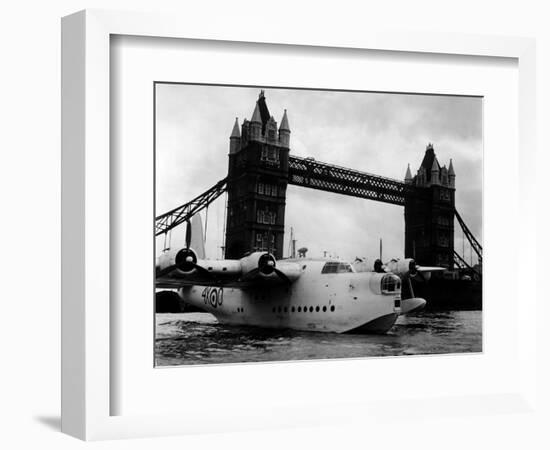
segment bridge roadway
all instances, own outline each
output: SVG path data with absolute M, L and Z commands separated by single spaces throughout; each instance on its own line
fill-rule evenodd
M 405 193 L 407 186 L 404 182 L 330 164 L 317 161 L 312 158 L 303 158 L 289 155 L 289 184 L 300 186 L 378 201 L 403 206 L 405 202 Z

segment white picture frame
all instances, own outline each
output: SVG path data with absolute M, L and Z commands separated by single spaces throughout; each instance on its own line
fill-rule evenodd
M 335 52 L 353 49 L 365 49 L 386 52 L 406 52 L 412 55 L 458 55 L 517 59 L 519 88 L 518 106 L 519 158 L 518 210 L 523 220 L 517 224 L 522 236 L 522 245 L 512 243 L 512 253 L 517 261 L 535 261 L 534 211 L 533 180 L 529 176 L 530 160 L 535 154 L 535 45 L 532 39 L 444 34 L 399 33 L 379 31 L 357 32 L 350 30 L 330 36 L 314 25 L 301 30 L 288 30 L 282 35 L 278 26 L 266 23 L 259 27 L 236 27 L 233 23 L 219 24 L 215 31 L 188 17 L 167 15 L 88 10 L 65 17 L 62 23 L 62 306 L 62 431 L 85 440 L 155 436 L 226 430 L 242 430 L 347 421 L 359 424 L 361 419 L 381 414 L 390 418 L 405 414 L 430 416 L 429 408 L 436 407 L 441 415 L 481 413 L 494 414 L 505 408 L 519 413 L 535 409 L 536 387 L 536 332 L 530 317 L 537 308 L 535 284 L 521 288 L 523 309 L 517 314 L 518 358 L 520 364 L 516 380 L 500 392 L 490 394 L 472 393 L 459 398 L 424 395 L 425 402 L 421 404 L 414 398 L 404 396 L 388 402 L 360 400 L 338 404 L 329 404 L 278 405 L 270 411 L 235 411 L 231 419 L 214 427 L 186 411 L 162 414 L 112 414 L 113 390 L 120 388 L 112 379 L 111 366 L 118 355 L 113 351 L 111 338 L 116 331 L 110 304 L 112 289 L 110 276 L 111 254 L 111 184 L 115 176 L 110 169 L 110 40 L 112 35 L 220 41 L 259 45 L 278 44 L 329 48 Z M 275 368 L 275 365 L 244 368 L 260 374 Z M 518 277 L 524 275 L 527 268 L 517 265 Z M 517 291 L 509 293 L 517 301 Z M 383 370 L 396 363 L 389 361 Z

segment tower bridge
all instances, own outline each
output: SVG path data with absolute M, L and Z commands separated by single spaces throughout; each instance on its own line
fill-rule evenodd
M 227 191 L 227 208 L 225 258 L 239 258 L 249 251 L 269 251 L 278 258 L 282 258 L 285 221 L 286 192 L 288 184 L 398 205 L 404 207 L 405 229 L 405 257 L 412 257 L 420 264 L 452 268 L 463 263 L 454 250 L 454 220 L 455 216 L 481 263 L 483 249 L 455 209 L 455 173 L 451 159 L 448 167 L 439 163 L 432 144 L 428 144 L 422 163 L 414 176 L 408 166 L 404 181 L 388 178 L 307 158 L 290 155 L 290 125 L 285 109 L 279 127 L 269 112 L 263 90 L 261 91 L 250 120 L 244 120 L 240 127 L 237 118 L 230 137 L 227 177 L 191 201 L 156 218 L 155 235 L 166 233 L 206 207 L 223 193 Z

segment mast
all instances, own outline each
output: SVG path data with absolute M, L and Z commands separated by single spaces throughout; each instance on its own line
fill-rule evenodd
M 296 258 L 296 240 L 294 236 L 294 231 L 292 226 L 290 232 L 289 250 L 289 254 L 290 258 Z

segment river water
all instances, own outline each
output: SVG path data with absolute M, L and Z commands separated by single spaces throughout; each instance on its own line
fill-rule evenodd
M 156 362 L 158 366 L 204 364 L 344 358 L 478 352 L 482 352 L 482 311 L 448 311 L 443 312 L 424 312 L 408 316 L 400 316 L 393 328 L 386 335 L 359 335 L 305 332 L 290 330 L 276 330 L 220 325 L 210 313 L 156 314 Z

